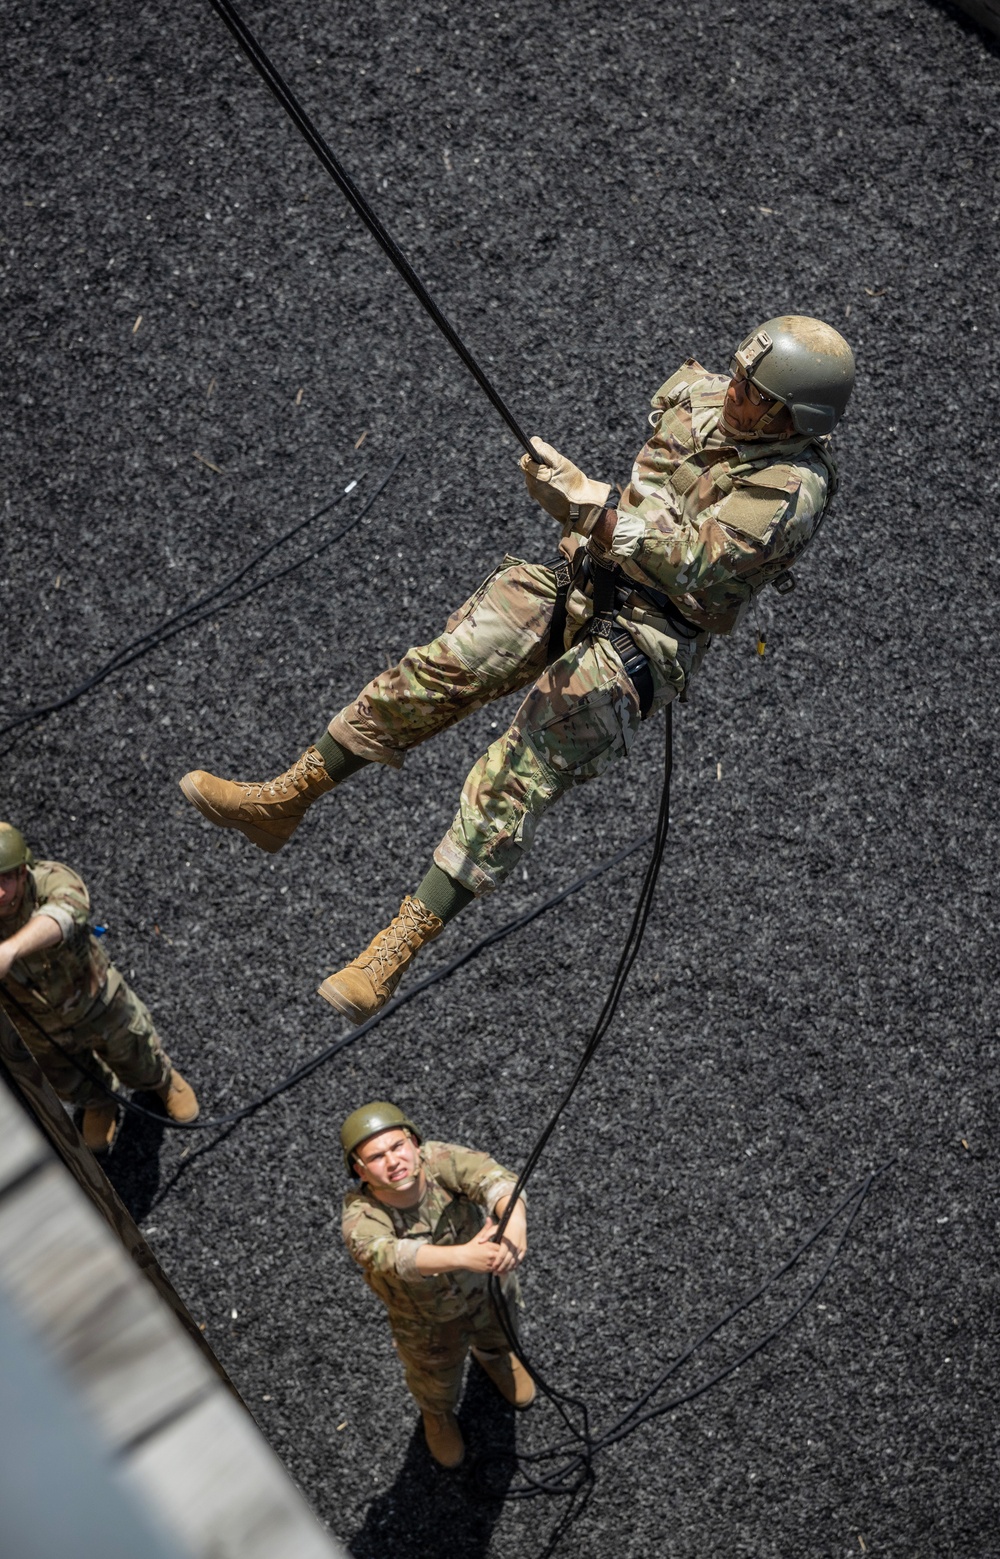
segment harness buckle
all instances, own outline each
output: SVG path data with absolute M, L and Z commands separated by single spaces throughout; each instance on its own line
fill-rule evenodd
M 785 569 L 778 574 L 771 582 L 773 588 L 781 595 L 786 595 L 791 593 L 796 587 L 796 581 L 792 573 L 789 569 Z

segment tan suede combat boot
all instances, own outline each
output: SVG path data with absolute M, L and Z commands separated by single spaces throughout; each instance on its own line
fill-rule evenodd
M 164 1104 L 169 1118 L 175 1122 L 186 1123 L 195 1120 L 199 1114 L 200 1107 L 193 1089 L 174 1067 L 169 1080 L 154 1091 Z
M 318 993 L 335 1008 L 356 1023 L 364 1021 L 380 1009 L 394 992 L 405 970 L 420 948 L 438 936 L 443 928 L 443 922 L 416 897 L 408 895 L 403 901 L 399 912 L 387 928 L 379 932 L 365 951 L 343 969 L 327 978 L 318 989 Z
M 422 1416 L 426 1441 L 432 1457 L 443 1467 L 451 1469 L 460 1465 L 464 1458 L 465 1448 L 460 1428 L 453 1413 L 449 1412 L 439 1414 L 422 1409 Z
M 535 1382 L 514 1353 L 494 1355 L 485 1354 L 473 1348 L 472 1353 L 481 1367 L 487 1374 L 505 1400 L 519 1410 L 527 1409 L 534 1400 L 536 1395 Z
M 112 1100 L 108 1099 L 99 1104 L 89 1106 L 84 1109 L 80 1128 L 84 1143 L 90 1151 L 96 1155 L 106 1154 L 113 1145 L 117 1133 L 118 1117 L 118 1107 Z
M 334 787 L 317 747 L 311 746 L 290 768 L 272 780 L 263 782 L 227 781 L 200 770 L 190 771 L 179 781 L 183 794 L 208 820 L 221 827 L 238 829 L 257 846 L 269 853 L 276 853 L 286 843 L 313 802 Z

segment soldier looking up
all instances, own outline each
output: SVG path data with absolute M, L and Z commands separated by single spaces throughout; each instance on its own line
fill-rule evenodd
M 407 751 L 491 701 L 527 688 L 509 727 L 476 763 L 465 782 L 457 814 L 420 885 L 362 954 L 323 982 L 319 994 L 355 1022 L 364 1021 L 390 998 L 412 957 L 470 900 L 497 887 L 528 851 L 538 819 L 553 802 L 629 753 L 640 723 L 684 691 L 715 634 L 730 634 L 764 585 L 790 581 L 789 569 L 817 531 L 836 484 L 828 437 L 845 410 L 855 378 L 852 351 L 837 330 L 809 316 L 784 315 L 748 334 L 733 355 L 727 377 L 688 360 L 653 395 L 652 436 L 640 452 L 621 498 L 536 439 L 546 466 L 521 458 L 530 495 L 563 527 L 558 559 L 539 565 L 509 556 L 449 620 L 442 635 L 373 679 L 290 769 L 269 782 L 232 782 L 195 770 L 180 781 L 185 796 L 216 826 L 237 828 L 266 852 L 282 848 L 311 804 L 369 761 L 401 768 Z
M 96 1154 L 110 1149 L 117 1128 L 117 1105 L 71 1058 L 75 1054 L 111 1088 L 119 1081 L 129 1088 L 153 1090 L 161 1098 L 171 1119 L 185 1123 L 198 1117 L 196 1095 L 165 1054 L 148 1010 L 124 980 L 89 927 L 89 894 L 80 877 L 60 862 L 34 860 L 20 831 L 8 823 L 0 823 L 0 1001 L 59 1097 L 83 1108 L 81 1130 L 85 1144 Z
M 404 1367 L 407 1385 L 421 1411 L 428 1448 L 441 1466 L 456 1467 L 464 1457 L 464 1443 L 455 1416 L 467 1354 L 470 1350 L 505 1399 L 519 1410 L 528 1407 L 535 1397 L 535 1384 L 511 1351 L 489 1300 L 488 1275 L 499 1275 L 510 1315 L 521 1297 L 514 1271 L 527 1253 L 525 1206 L 519 1198 L 500 1244 L 493 1242 L 494 1216 L 503 1217 L 517 1177 L 484 1153 L 444 1142 L 423 1142 L 412 1122 L 395 1104 L 377 1100 L 358 1109 L 344 1123 L 340 1137 L 347 1169 L 361 1183 L 345 1193 L 341 1227 L 349 1252 L 361 1268 L 365 1281 L 387 1307 L 394 1345 Z

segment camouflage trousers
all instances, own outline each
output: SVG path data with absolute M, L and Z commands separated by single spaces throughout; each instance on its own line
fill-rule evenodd
M 89 1072 L 96 1074 L 111 1088 L 120 1083 L 132 1089 L 156 1089 L 169 1081 L 172 1069 L 148 1009 L 113 967 L 101 991 L 84 1016 L 65 1029 L 54 1029 L 51 1035 L 26 1020 L 16 1008 L 9 1013 L 29 1050 L 59 1097 L 82 1108 L 107 1099 L 99 1086 L 71 1058 L 78 1054 Z
M 551 568 L 508 557 L 449 620 L 443 633 L 428 645 L 409 650 L 396 666 L 377 675 L 353 702 L 330 722 L 329 733 L 345 748 L 369 760 L 400 768 L 407 751 L 492 701 L 531 685 L 507 730 L 485 752 L 466 778 L 455 820 L 433 855 L 438 866 L 476 895 L 491 891 L 514 869 L 530 846 L 537 822 L 546 809 L 575 786 L 597 777 L 629 752 L 640 722 L 639 698 L 615 651 L 602 639 L 587 635 L 584 625 L 570 623 L 561 655 L 546 666 L 548 639 L 556 596 L 556 580 Z M 651 662 L 657 708 L 683 686 L 683 672 L 672 686 Z
M 470 1349 L 487 1356 L 505 1356 L 510 1352 L 507 1339 L 485 1294 L 483 1305 L 455 1319 L 433 1323 L 391 1315 L 393 1343 L 404 1368 L 407 1387 L 420 1409 L 438 1413 L 454 1411 L 460 1396 L 466 1358 Z

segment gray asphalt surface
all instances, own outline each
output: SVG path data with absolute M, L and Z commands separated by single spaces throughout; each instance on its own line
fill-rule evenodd
M 677 722 L 672 828 L 659 896 L 619 1018 L 532 1182 L 525 1341 L 547 1376 L 586 1398 L 599 1433 L 691 1339 L 759 1283 L 870 1169 L 887 1161 L 822 1292 L 766 1351 L 701 1399 L 652 1422 L 596 1461 L 597 1484 L 557 1552 L 684 1559 L 919 1559 L 1000 1555 L 996 1481 L 996 540 L 998 47 L 931 0 L 720 5 L 344 5 L 321 6 L 247 4 L 246 15 L 520 418 L 594 474 L 625 480 L 654 389 L 689 353 L 718 370 L 746 328 L 782 310 L 819 314 L 845 331 L 858 353 L 858 393 L 836 439 L 842 492 L 791 598 L 762 603 L 768 654 L 758 657 L 752 623 L 715 646 Z M 213 1114 L 249 1099 L 341 1032 L 314 986 L 366 942 L 420 879 L 472 761 L 509 710 L 486 711 L 412 756 L 403 775 L 367 770 L 310 814 L 289 849 L 273 859 L 201 822 L 176 789 L 188 767 L 264 779 L 288 764 L 372 671 L 432 634 L 504 552 L 547 557 L 552 533 L 524 495 L 511 438 L 247 67 L 207 5 L 48 4 L 9 15 L 3 258 L 6 319 L 2 613 L 5 709 L 50 699 L 357 479 L 358 489 L 304 534 L 316 547 L 354 515 L 401 453 L 405 462 L 359 526 L 315 562 L 160 648 L 63 711 L 6 739 L 0 811 L 85 876 L 115 960 L 155 1011 L 172 1054 Z M 545 1552 L 567 1502 L 482 1503 L 468 1472 L 447 1476 L 429 1463 L 379 1309 L 339 1245 L 339 1121 L 365 1097 L 397 1098 L 427 1130 L 522 1162 L 571 1068 L 611 975 L 645 859 L 641 854 L 424 995 L 245 1126 L 192 1139 L 128 1121 L 110 1173 L 261 1424 L 320 1515 L 359 1558 L 531 1559 Z M 524 875 L 462 916 L 423 960 L 429 970 L 653 826 L 662 757 L 662 719 L 626 765 L 547 818 Z M 792 1309 L 833 1247 L 824 1240 L 772 1295 L 683 1367 L 675 1390 L 693 1388 Z M 541 1449 L 561 1433 L 547 1404 L 517 1421 L 475 1377 L 461 1414 L 472 1450 Z

